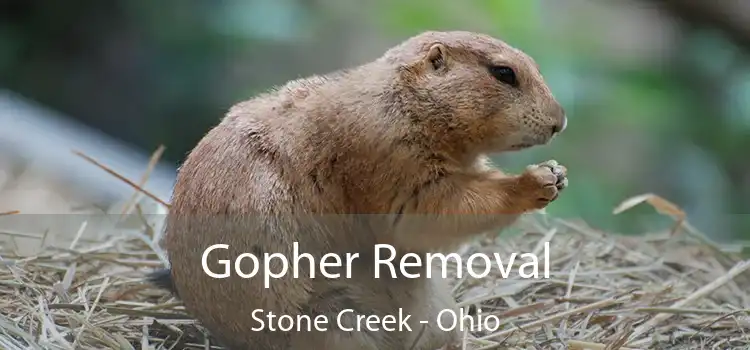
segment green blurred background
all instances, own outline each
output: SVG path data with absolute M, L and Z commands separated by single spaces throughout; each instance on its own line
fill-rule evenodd
M 684 208 L 693 223 L 715 239 L 748 238 L 750 230 L 750 87 L 750 1 L 650 0 L 511 0 L 457 1 L 453 0 L 371 1 L 337 0 L 119 0 L 69 0 L 62 2 L 27 0 L 4 0 L 0 2 L 0 86 L 79 120 L 149 153 L 162 143 L 168 148 L 163 158 L 176 166 L 195 143 L 236 102 L 291 79 L 362 63 L 376 57 L 390 46 L 420 31 L 456 29 L 479 31 L 498 36 L 535 57 L 554 92 L 569 113 L 569 129 L 551 145 L 500 158 L 502 166 L 517 172 L 526 164 L 555 158 L 570 168 L 570 189 L 549 211 L 556 216 L 582 218 L 595 228 L 627 234 L 664 228 L 670 223 L 646 206 L 617 216 L 611 211 L 623 199 L 646 192 L 657 193 Z

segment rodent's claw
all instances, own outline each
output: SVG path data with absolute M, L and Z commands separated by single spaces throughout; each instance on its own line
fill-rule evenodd
M 554 160 L 549 160 L 542 163 L 528 166 L 526 170 L 521 176 L 522 185 L 532 201 L 531 206 L 534 209 L 540 209 L 545 207 L 550 203 L 558 198 L 560 192 L 568 186 L 567 169 Z
M 559 165 L 557 161 L 555 160 L 549 160 L 540 164 L 541 165 L 551 167 L 555 167 Z
M 559 164 L 554 160 L 549 160 L 539 165 L 543 166 L 548 167 L 553 174 L 557 177 L 556 186 L 558 190 L 562 190 L 568 186 L 567 172 L 567 168 Z

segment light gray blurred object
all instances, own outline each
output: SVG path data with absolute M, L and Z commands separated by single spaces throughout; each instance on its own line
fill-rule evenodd
M 9 153 L 14 157 L 34 164 L 40 171 L 51 174 L 74 187 L 94 203 L 109 204 L 129 198 L 134 192 L 133 188 L 110 174 L 73 153 L 75 149 L 97 160 L 132 181 L 137 182 L 143 175 L 148 165 L 150 154 L 124 144 L 96 130 L 41 106 L 9 91 L 0 91 L 0 152 Z M 145 189 L 165 201 L 169 200 L 177 169 L 172 165 L 158 164 L 151 173 Z
M 78 243 L 97 241 L 113 236 L 136 235 L 152 246 L 163 260 L 163 253 L 154 244 L 161 234 L 166 207 L 141 194 L 134 198 L 136 190 L 116 177 L 72 152 L 77 150 L 94 159 L 137 184 L 147 169 L 151 154 L 128 146 L 100 132 L 59 114 L 51 111 L 8 91 L 0 91 L 0 212 L 19 210 L 22 214 L 0 217 L 0 246 L 14 249 L 19 255 L 35 255 L 48 246 L 71 248 Z M 177 168 L 167 164 L 159 164 L 152 170 L 144 189 L 165 201 L 169 201 Z M 134 215 L 121 216 L 126 205 L 133 214 L 133 199 L 137 200 L 144 218 Z M 143 218 L 155 232 L 153 240 L 146 236 Z

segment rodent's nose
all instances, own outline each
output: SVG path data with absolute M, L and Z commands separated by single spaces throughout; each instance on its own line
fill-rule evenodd
M 558 134 L 562 132 L 566 129 L 567 125 L 567 119 L 566 115 L 563 114 L 561 122 L 553 126 L 552 133 L 554 134 Z
M 562 106 L 558 106 L 558 121 L 552 128 L 552 134 L 558 134 L 562 132 L 566 129 L 567 125 L 567 118 L 566 113 Z

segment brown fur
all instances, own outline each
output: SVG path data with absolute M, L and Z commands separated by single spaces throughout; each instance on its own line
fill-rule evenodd
M 216 255 L 228 260 L 242 253 L 281 253 L 291 258 L 291 242 L 299 242 L 301 250 L 318 258 L 326 253 L 360 252 L 364 263 L 376 243 L 391 243 L 401 253 L 449 250 L 484 231 L 501 229 L 514 222 L 518 215 L 547 206 L 566 185 L 565 168 L 552 162 L 531 166 L 521 175 L 507 175 L 489 166 L 486 155 L 547 143 L 565 126 L 565 113 L 553 96 L 531 58 L 496 38 L 469 32 L 425 32 L 394 47 L 377 60 L 349 70 L 292 81 L 275 90 L 235 105 L 223 120 L 202 139 L 180 168 L 163 243 L 169 255 L 173 286 L 189 312 L 232 349 L 294 350 L 299 349 L 352 349 L 407 350 L 423 325 L 413 324 L 414 333 L 332 331 L 316 334 L 252 332 L 251 311 L 259 308 L 279 314 L 327 314 L 335 326 L 335 314 L 348 307 L 362 314 L 394 314 L 399 307 L 412 314 L 412 320 L 432 319 L 415 350 L 431 350 L 457 340 L 461 334 L 440 332 L 433 323 L 438 310 L 456 307 L 445 282 L 439 279 L 372 279 L 371 264 L 356 264 L 353 279 L 293 278 L 291 272 L 264 290 L 261 279 L 212 279 L 201 270 L 201 253 L 212 244 L 227 243 L 230 250 L 215 250 L 209 265 L 217 271 Z M 493 78 L 486 65 L 505 65 L 514 68 L 520 85 L 514 88 Z

